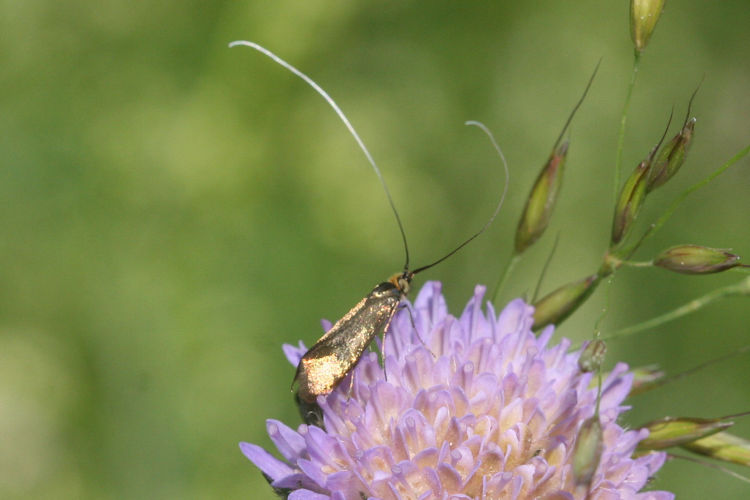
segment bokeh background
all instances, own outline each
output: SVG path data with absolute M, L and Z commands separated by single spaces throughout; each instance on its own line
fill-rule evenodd
M 481 226 L 493 209 L 503 180 L 499 164 L 485 137 L 462 122 L 480 119 L 493 129 L 511 165 L 510 190 L 503 212 L 488 232 L 458 255 L 418 279 L 442 279 L 450 307 L 458 313 L 477 283 L 494 283 L 511 248 L 514 227 L 530 185 L 597 61 L 603 59 L 599 74 L 569 133 L 572 143 L 563 193 L 550 231 L 528 254 L 509 281 L 501 301 L 532 290 L 557 232 L 561 240 L 544 285 L 545 291 L 594 271 L 605 248 L 610 228 L 616 135 L 632 59 L 626 0 L 508 2 L 182 1 L 25 2 L 0 0 L 0 498 L 273 498 L 259 472 L 239 453 L 241 439 L 272 447 L 265 434 L 265 418 L 299 422 L 289 391 L 293 370 L 281 353 L 281 343 L 312 342 L 320 335 L 319 318 L 338 318 L 375 284 L 401 268 L 403 255 L 398 232 L 378 181 L 338 119 L 314 91 L 258 53 L 226 45 L 234 39 L 252 39 L 276 51 L 314 77 L 339 101 L 379 162 L 405 224 L 415 265 L 435 259 Z M 624 157 L 626 175 L 660 137 L 671 107 L 681 122 L 689 96 L 703 78 L 693 109 L 698 121 L 694 146 L 683 172 L 649 199 L 640 226 L 655 218 L 681 190 L 702 178 L 750 142 L 750 11 L 745 0 L 669 2 L 643 59 L 631 110 Z M 657 363 L 673 374 L 748 344 L 750 297 L 726 299 L 667 326 L 610 345 L 609 362 Z M 668 245 L 690 242 L 728 248 L 750 256 L 750 162 L 746 159 L 687 201 L 660 234 L 640 251 L 642 260 Z M 750 362 L 740 356 L 632 401 L 631 426 L 665 415 L 718 416 L 750 409 Z M 639 322 L 743 277 L 740 273 L 690 278 L 651 269 L 621 271 L 612 287 L 603 332 Z M 675 460 L 664 468 L 654 484 L 687 499 L 748 497 L 748 485 L 700 465 Z M 578 340 L 589 337 L 605 300 L 603 289 L 559 331 Z M 735 432 L 750 438 L 750 424 L 740 421 Z

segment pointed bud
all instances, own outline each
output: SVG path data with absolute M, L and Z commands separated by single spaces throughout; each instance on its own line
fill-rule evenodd
M 651 450 L 659 450 L 692 442 L 721 431 L 732 426 L 734 422 L 729 422 L 718 419 L 686 418 L 680 417 L 667 417 L 663 419 L 653 421 L 643 426 L 651 432 L 648 437 L 638 443 L 638 449 L 642 451 Z
M 538 301 L 534 305 L 534 322 L 533 329 L 538 329 L 550 324 L 558 324 L 564 320 L 584 302 L 598 285 L 600 278 L 595 274 L 582 280 L 565 285 L 550 293 Z
M 650 158 L 642 161 L 628 179 L 622 189 L 619 196 L 615 209 L 612 231 L 611 242 L 613 247 L 619 244 L 628 233 L 640 210 L 645 199 L 648 174 L 650 167 Z
M 638 367 L 631 370 L 633 376 L 633 380 L 629 394 L 631 396 L 649 391 L 651 389 L 659 386 L 666 376 L 665 372 L 655 366 Z
M 599 464 L 603 448 L 603 434 L 598 414 L 584 421 L 579 431 L 573 452 L 573 470 L 576 486 L 589 486 Z
M 746 466 L 750 466 L 750 441 L 726 432 L 721 432 L 683 445 L 684 448 L 696 453 L 715 459 Z
M 535 181 L 528 198 L 515 235 L 515 250 L 519 255 L 535 242 L 543 233 L 547 227 L 553 211 L 557 196 L 561 186 L 564 168 L 569 142 L 565 142 L 553 152 Z
M 593 372 L 599 370 L 604 360 L 607 349 L 606 343 L 600 339 L 595 339 L 587 344 L 584 348 L 578 360 L 579 369 L 583 372 Z
M 649 40 L 663 9 L 665 0 L 631 0 L 630 5 L 630 20 L 631 36 L 638 54 L 644 50 Z
M 739 256 L 725 250 L 689 244 L 672 247 L 660 253 L 653 261 L 653 265 L 672 271 L 684 274 L 706 274 L 717 273 L 741 265 Z
M 661 186 L 674 176 L 681 167 L 685 160 L 687 152 L 692 142 L 692 140 L 696 118 L 692 118 L 687 120 L 681 131 L 667 143 L 657 156 L 650 171 L 647 188 L 647 193 Z

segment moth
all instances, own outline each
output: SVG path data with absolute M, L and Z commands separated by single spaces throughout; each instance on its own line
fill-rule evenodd
M 406 237 L 401 220 L 383 176 L 368 150 L 348 119 L 327 92 L 308 76 L 269 50 L 253 42 L 238 41 L 230 43 L 230 47 L 241 45 L 252 48 L 264 54 L 303 80 L 325 99 L 334 110 L 352 135 L 380 180 L 400 231 L 406 257 L 402 272 L 394 274 L 390 279 L 379 284 L 331 327 L 302 357 L 297 367 L 292 384 L 298 386 L 297 396 L 301 406 L 313 411 L 317 397 L 329 394 L 354 368 L 377 334 L 385 335 L 401 302 L 408 294 L 412 280 L 415 275 L 440 263 L 457 252 L 487 229 L 499 212 L 505 198 L 509 177 L 507 163 L 491 132 L 481 122 L 469 121 L 465 124 L 477 126 L 489 137 L 505 168 L 505 182 L 501 197 L 492 215 L 482 228 L 447 254 L 432 263 L 413 270 L 409 270 L 409 251 Z
M 354 367 L 377 334 L 385 334 L 401 301 L 408 293 L 414 272 L 405 271 L 394 275 L 389 280 L 379 284 L 326 332 L 303 356 L 298 365 L 293 382 L 298 384 L 298 397 L 305 402 L 313 403 L 318 395 L 324 395 L 330 393 Z

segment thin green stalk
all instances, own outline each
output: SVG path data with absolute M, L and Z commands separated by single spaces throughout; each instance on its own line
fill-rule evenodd
M 675 374 L 674 375 L 666 376 L 656 381 L 648 383 L 646 388 L 641 389 L 643 393 L 647 392 L 690 376 L 706 368 L 729 360 L 750 351 L 750 345 L 746 345 L 728 354 L 714 358 L 691 368 Z
M 636 82 L 640 60 L 640 53 L 635 50 L 633 69 L 621 117 L 617 146 L 615 170 L 614 187 L 613 200 L 617 202 L 622 174 L 622 160 L 624 145 L 625 133 L 629 108 L 634 87 Z
M 750 483 L 750 478 L 748 478 L 731 470 L 714 463 L 703 460 L 700 460 L 693 457 L 682 455 L 676 455 L 672 453 L 667 453 L 670 459 L 674 458 L 688 461 L 711 468 L 718 470 L 744 482 Z
M 493 290 L 491 297 L 491 302 L 494 303 L 500 290 L 502 289 L 506 281 L 512 270 L 520 259 L 521 255 L 514 252 L 510 259 L 507 262 L 503 272 L 497 282 Z
M 750 276 L 739 283 L 714 290 L 703 296 L 693 300 L 669 312 L 641 323 L 617 330 L 602 338 L 605 340 L 610 340 L 631 335 L 646 330 L 654 328 L 663 324 L 677 319 L 688 314 L 695 312 L 717 300 L 730 296 L 739 295 L 746 295 L 750 296 Z
M 597 398 L 595 408 L 595 415 L 598 416 L 599 414 L 602 391 L 603 379 L 601 367 L 599 367 L 597 371 L 597 379 L 598 383 L 597 394 Z
M 653 261 L 632 261 L 622 260 L 619 264 L 628 267 L 652 267 L 653 265 Z
M 553 257 L 557 249 L 560 237 L 559 231 L 556 235 L 552 248 L 544 264 L 536 285 L 532 298 L 530 303 L 534 303 L 537 301 L 540 289 L 543 281 Z

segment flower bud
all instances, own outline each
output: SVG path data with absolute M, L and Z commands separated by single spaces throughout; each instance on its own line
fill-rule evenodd
M 650 171 L 647 187 L 647 192 L 657 188 L 664 184 L 675 175 L 681 167 L 685 160 L 686 155 L 692 140 L 696 118 L 688 119 L 680 132 L 667 143 L 657 156 Z
M 600 279 L 598 275 L 595 274 L 576 282 L 572 282 L 559 288 L 545 296 L 534 304 L 534 322 L 533 329 L 536 330 L 550 324 L 557 324 L 561 322 L 573 312 L 586 300 L 596 287 Z
M 665 0 L 631 0 L 630 5 L 630 20 L 631 36 L 638 54 L 644 50 L 649 40 L 663 9 Z
M 734 422 L 728 422 L 721 419 L 713 419 L 674 417 L 667 417 L 662 419 L 653 421 L 643 426 L 651 432 L 648 437 L 639 442 L 638 447 L 639 451 L 659 450 L 692 442 L 721 431 L 732 426 Z
M 515 251 L 519 254 L 533 244 L 543 233 L 547 227 L 553 211 L 557 196 L 561 186 L 563 171 L 567 154 L 569 143 L 564 141 L 551 155 L 535 181 L 528 198 L 515 235 Z
M 683 448 L 698 454 L 714 459 L 746 466 L 750 466 L 750 441 L 726 432 L 720 432 L 683 445 Z
M 591 372 L 599 370 L 604 360 L 607 349 L 606 344 L 602 339 L 596 339 L 586 345 L 578 360 L 579 369 L 583 372 Z
M 672 247 L 660 253 L 653 261 L 653 265 L 672 271 L 684 274 L 706 274 L 717 273 L 740 265 L 740 257 L 725 250 L 689 244 Z
M 629 394 L 629 397 L 646 392 L 653 388 L 657 387 L 662 384 L 666 376 L 665 372 L 659 369 L 658 366 L 652 365 L 653 366 L 637 367 L 632 369 L 633 380 Z
M 598 414 L 584 421 L 578 433 L 573 453 L 573 470 L 576 486 L 589 486 L 599 464 L 603 447 L 603 434 Z
M 645 198 L 648 175 L 651 163 L 651 156 L 647 159 L 642 161 L 628 179 L 622 189 L 619 196 L 615 209 L 613 223 L 611 240 L 612 246 L 618 245 L 628 233 L 640 210 Z

